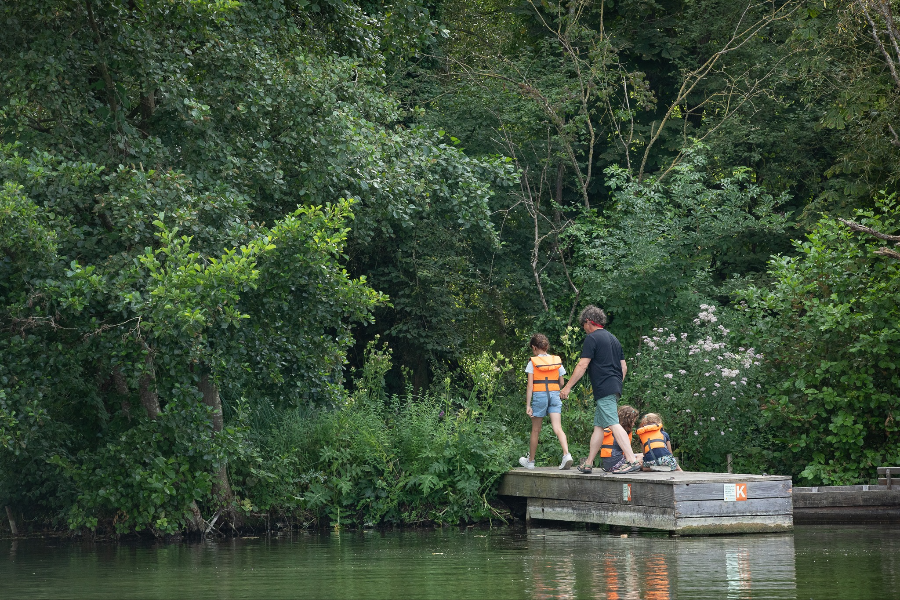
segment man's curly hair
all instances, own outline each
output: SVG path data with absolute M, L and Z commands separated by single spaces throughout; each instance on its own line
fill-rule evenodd
M 582 326 L 588 321 L 592 321 L 600 325 L 606 326 L 607 321 L 607 317 L 604 311 L 595 305 L 589 305 L 584 308 L 580 314 L 579 321 Z

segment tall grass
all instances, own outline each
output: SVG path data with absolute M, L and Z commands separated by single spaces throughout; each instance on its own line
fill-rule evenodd
M 500 356 L 487 353 L 465 368 L 473 387 L 462 391 L 453 389 L 448 379 L 417 395 L 410 388 L 402 395 L 386 395 L 383 376 L 391 366 L 390 350 L 369 346 L 367 359 L 353 393 L 345 403 L 335 409 L 274 411 L 271 407 L 260 407 L 253 416 L 245 416 L 248 436 L 258 449 L 232 461 L 232 469 L 247 511 L 282 514 L 309 526 L 356 526 L 398 524 L 453 523 L 499 518 L 503 515 L 492 503 L 500 478 L 515 462 L 526 437 L 509 425 L 522 425 L 528 420 L 515 414 L 513 397 L 519 395 L 502 382 L 510 369 Z

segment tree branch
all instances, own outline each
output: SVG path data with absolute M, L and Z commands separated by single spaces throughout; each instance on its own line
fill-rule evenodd
M 865 17 L 870 26 L 872 37 L 884 57 L 893 79 L 896 86 L 900 88 L 900 76 L 898 73 L 895 62 L 882 41 L 876 24 L 868 9 L 868 4 L 867 0 L 858 0 L 858 4 L 862 10 Z M 890 15 L 890 8 L 886 14 Z
M 102 56 L 98 56 L 98 66 L 104 81 L 107 98 L 116 128 L 119 126 L 118 111 L 118 105 L 116 97 L 115 86 L 110 74 L 106 63 Z M 104 54 L 104 45 L 91 5 L 91 0 L 85 0 L 85 5 L 90 27 L 95 37 L 98 48 L 98 54 Z
M 900 235 L 890 235 L 882 233 L 876 230 L 847 219 L 839 218 L 838 220 L 854 231 L 865 233 L 885 241 L 893 242 L 897 242 L 896 245 L 900 246 Z
M 897 252 L 885 247 L 883 247 L 873 252 L 874 254 L 884 256 L 898 260 L 900 260 L 900 253 Z

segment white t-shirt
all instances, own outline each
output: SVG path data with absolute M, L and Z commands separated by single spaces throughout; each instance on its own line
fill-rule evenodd
M 531 360 L 529 360 L 525 368 L 525 373 L 533 373 L 533 364 Z M 559 371 L 560 376 L 565 376 L 566 372 L 565 368 L 561 364 Z M 550 356 L 548 353 L 538 354 L 539 357 L 546 357 Z

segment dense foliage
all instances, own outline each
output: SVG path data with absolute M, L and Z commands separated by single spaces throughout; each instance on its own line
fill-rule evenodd
M 897 421 L 900 354 L 900 262 L 875 254 L 884 243 L 876 238 L 856 234 L 835 219 L 824 218 L 804 241 L 798 241 L 798 256 L 774 259 L 771 270 L 776 279 L 770 289 L 751 288 L 745 292 L 750 310 L 759 315 L 752 336 L 760 341 L 776 378 L 765 400 L 765 414 L 772 429 L 779 432 L 778 448 L 773 448 L 773 463 L 780 466 L 797 462 L 804 467 L 801 477 L 826 484 L 840 484 L 882 465 L 896 463 L 900 458 Z M 880 231 L 898 231 L 900 208 L 894 196 L 876 198 L 876 209 L 859 212 L 862 224 Z
M 38 0 L 0 5 L 0 468 L 0 501 L 14 517 L 41 526 L 118 532 L 231 531 L 272 516 L 305 524 L 447 523 L 503 516 L 492 502 L 498 479 L 526 446 L 523 368 L 530 334 L 542 330 L 572 370 L 582 338 L 575 315 L 588 302 L 605 307 L 631 365 L 623 401 L 661 414 L 688 469 L 723 469 L 729 453 L 737 470 L 783 472 L 812 483 L 870 482 L 877 466 L 900 460 L 897 438 L 898 236 L 900 45 L 896 1 L 788 2 L 451 0 L 344 1 Z M 590 390 L 582 385 L 566 404 L 562 418 L 574 453 L 584 453 L 590 430 Z M 551 465 L 558 451 L 547 426 L 537 460 Z
M 471 520 L 505 518 L 490 502 L 502 474 L 516 457 L 513 439 L 503 424 L 509 407 L 495 393 L 504 372 L 501 358 L 486 352 L 480 357 L 476 375 L 482 383 L 466 399 L 454 398 L 448 385 L 425 394 L 414 394 L 410 385 L 402 395 L 386 393 L 383 376 L 391 368 L 391 352 L 369 345 L 355 396 L 351 401 L 334 411 L 299 410 L 277 413 L 266 411 L 252 415 L 248 441 L 260 451 L 237 465 L 238 477 L 245 477 L 246 492 L 254 503 L 247 510 L 281 511 L 291 508 L 290 517 L 310 524 L 324 521 L 357 526 L 383 524 L 457 523 Z

